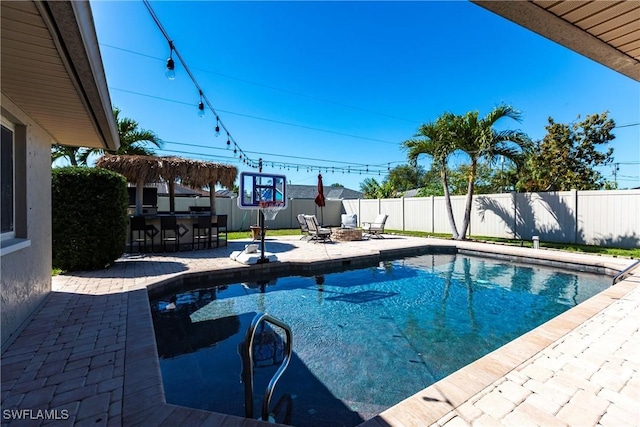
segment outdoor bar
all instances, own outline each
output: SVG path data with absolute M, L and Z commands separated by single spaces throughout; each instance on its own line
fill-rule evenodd
M 215 184 L 231 189 L 238 173 L 236 167 L 220 163 L 174 157 L 164 157 L 133 155 L 111 155 L 107 154 L 96 161 L 96 166 L 122 174 L 128 182 L 136 185 L 135 212 L 130 218 L 126 244 L 129 252 L 175 251 L 221 244 L 219 237 L 222 228 L 226 235 L 226 215 L 217 215 L 215 204 Z M 184 212 L 175 212 L 175 185 L 178 181 L 183 185 L 193 188 L 210 187 L 210 203 L 209 210 L 203 210 Z M 143 211 L 143 192 L 146 184 L 166 182 L 169 190 L 169 212 L 160 212 L 153 210 Z

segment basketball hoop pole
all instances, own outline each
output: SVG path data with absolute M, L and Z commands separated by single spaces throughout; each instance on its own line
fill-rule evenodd
M 269 259 L 265 256 L 265 220 L 264 213 L 261 208 L 259 211 L 260 212 L 259 216 L 261 240 L 261 257 L 258 259 L 257 264 L 268 263 Z
M 259 219 L 261 247 L 261 256 L 257 263 L 260 264 L 269 262 L 269 259 L 265 255 L 265 244 L 264 240 L 265 236 L 265 221 L 264 212 L 260 209 Z M 262 158 L 259 158 L 258 167 L 259 165 L 259 172 L 262 173 Z

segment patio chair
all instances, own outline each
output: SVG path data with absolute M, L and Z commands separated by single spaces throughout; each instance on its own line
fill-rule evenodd
M 341 217 L 341 227 L 344 228 L 357 228 L 357 214 L 353 213 L 354 214 L 342 214 Z
M 310 241 L 314 241 L 315 244 L 319 241 L 325 242 L 327 241 L 331 241 L 331 230 L 329 229 L 320 227 L 320 226 L 315 215 L 304 215 L 305 220 L 308 228 L 310 237 Z
M 297 218 L 301 232 L 302 233 L 301 240 L 305 240 L 310 238 L 309 228 L 305 219 L 305 215 L 303 214 L 299 214 L 298 213 Z
M 373 222 L 363 222 L 362 229 L 365 234 L 365 236 L 369 237 L 384 238 L 383 234 L 384 232 L 385 225 L 388 215 L 386 214 L 379 214 Z

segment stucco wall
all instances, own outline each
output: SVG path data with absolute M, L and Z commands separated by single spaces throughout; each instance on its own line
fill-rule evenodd
M 3 255 L 0 260 L 1 294 L 1 342 L 3 347 L 16 331 L 25 321 L 35 308 L 39 306 L 51 289 L 51 261 L 52 257 L 51 240 L 51 137 L 24 112 L 3 94 L 2 99 L 2 115 L 4 119 L 16 125 L 16 152 L 19 144 L 23 144 L 25 157 L 23 161 L 24 167 L 23 184 L 27 192 L 21 191 L 24 198 L 23 209 L 16 209 L 16 222 L 22 221 L 26 225 L 19 234 L 16 229 L 17 237 L 22 239 L 21 249 Z M 3 243 L 3 251 L 8 248 Z

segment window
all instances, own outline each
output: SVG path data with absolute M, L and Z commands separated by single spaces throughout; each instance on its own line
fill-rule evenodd
M 0 172 L 1 208 L 0 214 L 1 232 L 1 240 L 11 239 L 15 237 L 15 231 L 14 227 L 15 219 L 15 183 L 14 162 L 15 156 L 14 133 L 13 128 L 3 120 L 1 128 Z

